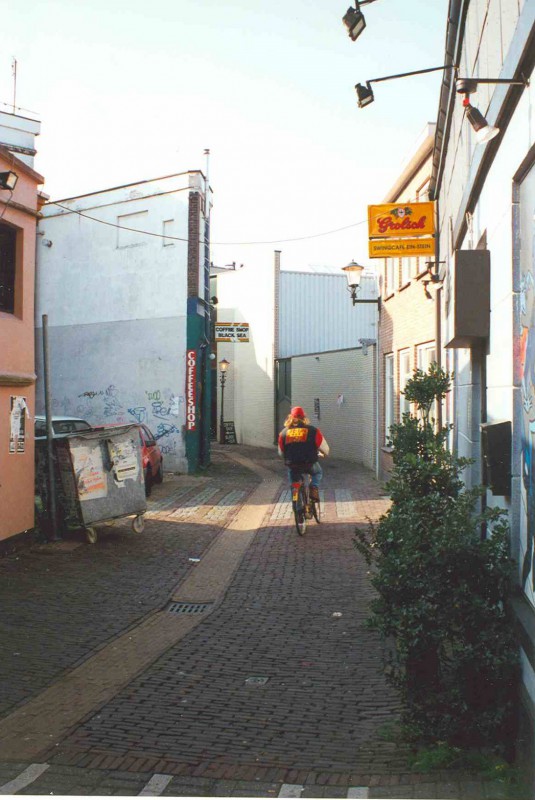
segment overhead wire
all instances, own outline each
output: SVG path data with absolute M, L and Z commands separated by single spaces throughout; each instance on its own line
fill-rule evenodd
M 333 234 L 355 227 L 366 224 L 368 220 L 367 219 L 325 232 L 298 237 L 291 238 L 260 241 L 236 242 L 211 242 L 212 245 L 223 246 L 235 246 L 258 245 L 276 244 L 307 240 Z M 55 205 L 71 213 L 75 213 L 84 218 L 115 228 L 158 238 L 187 242 L 189 238 L 174 236 L 152 232 L 120 225 L 97 218 L 79 210 L 65 206 L 58 202 L 51 201 L 46 205 Z

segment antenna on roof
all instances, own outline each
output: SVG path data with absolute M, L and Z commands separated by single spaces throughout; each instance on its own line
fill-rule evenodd
M 17 72 L 17 61 L 14 56 L 12 59 L 12 64 L 13 86 L 13 114 L 15 114 L 16 108 L 16 94 Z

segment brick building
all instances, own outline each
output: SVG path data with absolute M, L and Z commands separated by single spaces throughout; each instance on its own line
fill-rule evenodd
M 416 368 L 427 369 L 430 363 L 440 357 L 436 344 L 437 332 L 437 290 L 431 281 L 426 258 L 422 257 L 406 258 L 388 258 L 381 264 L 381 306 L 379 346 L 381 363 L 379 440 L 380 450 L 380 475 L 387 478 L 392 466 L 391 449 L 388 444 L 388 433 L 390 425 L 401 420 L 402 414 L 410 409 L 402 393 L 406 383 Z M 422 202 L 428 200 L 428 195 L 435 125 L 428 123 L 392 187 L 385 197 L 382 203 Z

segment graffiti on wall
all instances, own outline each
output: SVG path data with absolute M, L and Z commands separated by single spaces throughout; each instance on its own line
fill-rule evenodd
M 106 388 L 88 387 L 71 399 L 66 396 L 61 400 L 55 400 L 53 404 L 54 413 L 66 416 L 75 416 L 86 419 L 94 425 L 111 424 L 126 424 L 134 422 L 147 425 L 152 431 L 164 455 L 180 455 L 182 443 L 182 427 L 185 422 L 185 398 L 176 394 L 169 389 L 149 388 L 137 397 L 141 402 L 137 405 L 125 400 L 123 393 L 113 384 L 109 384 Z
M 517 333 L 515 359 L 520 366 L 522 402 L 522 483 L 523 505 L 522 534 L 523 557 L 521 581 L 523 590 L 533 602 L 535 598 L 535 413 L 535 276 L 534 272 L 535 258 L 535 229 L 532 235 L 531 252 L 526 254 L 521 258 L 520 291 L 519 297 L 520 329 Z

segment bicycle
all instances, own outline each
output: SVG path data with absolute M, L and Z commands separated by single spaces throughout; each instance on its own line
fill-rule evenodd
M 310 485 L 311 475 L 305 472 L 300 475 L 299 480 L 292 480 L 292 506 L 298 535 L 305 536 L 307 525 L 307 521 L 314 518 L 318 524 L 321 522 L 321 513 L 320 502 L 310 497 Z

